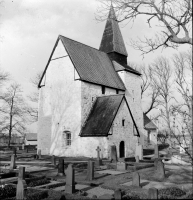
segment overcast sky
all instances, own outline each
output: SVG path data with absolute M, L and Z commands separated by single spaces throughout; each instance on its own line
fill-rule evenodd
M 45 68 L 47 62 L 56 40 L 59 34 L 88 45 L 97 48 L 99 47 L 102 36 L 104 30 L 105 22 L 96 22 L 95 17 L 99 3 L 95 0 L 4 0 L 0 6 L 0 49 L 0 68 L 10 73 L 15 81 L 21 84 L 22 87 L 25 94 L 29 94 L 33 90 L 30 82 L 30 78 L 34 77 L 37 73 Z M 143 17 L 137 20 L 134 24 L 120 24 L 121 29 L 128 53 L 128 61 L 137 63 L 146 62 L 146 63 L 150 62 L 158 55 L 165 55 L 169 56 L 178 51 L 168 49 L 163 52 L 159 51 L 149 54 L 143 59 L 140 52 L 133 49 L 129 44 L 129 39 L 136 39 L 144 35 L 148 36 L 153 35 L 153 29 L 148 28 L 148 25 Z M 186 50 L 189 46 L 182 45 L 180 50 Z

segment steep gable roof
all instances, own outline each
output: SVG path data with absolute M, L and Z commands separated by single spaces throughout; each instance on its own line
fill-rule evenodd
M 123 39 L 120 29 L 118 24 L 113 6 L 111 6 L 105 28 L 100 46 L 99 50 L 107 53 L 114 52 L 127 56 L 128 55 Z
M 45 70 L 38 86 L 41 87 L 40 85 L 48 66 L 57 44 L 59 40 L 61 40 L 63 45 L 67 52 L 81 80 L 93 83 L 98 84 L 117 89 L 124 90 L 125 90 L 125 88 L 124 84 L 119 76 L 114 69 L 113 65 L 107 54 L 96 49 L 73 40 L 60 35 L 59 35 L 58 39 L 54 48 L 51 55 Z
M 107 96 L 97 97 L 97 98 L 92 107 L 88 116 L 83 126 L 82 127 L 80 134 L 81 137 L 104 137 L 108 136 L 109 131 L 115 118 L 119 108 L 124 98 L 125 100 L 127 105 L 136 129 L 137 131 L 138 137 L 139 135 L 138 129 L 137 127 L 132 114 L 125 98 L 124 95 L 111 95 Z
M 144 128 L 147 129 L 157 129 L 157 126 L 149 119 L 145 113 L 143 113 L 144 124 Z

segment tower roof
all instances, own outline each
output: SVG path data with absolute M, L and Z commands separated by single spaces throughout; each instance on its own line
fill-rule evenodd
M 121 54 L 125 56 L 129 55 L 127 53 L 127 52 L 123 39 L 119 26 L 117 20 L 113 6 L 111 4 L 111 6 L 106 24 L 102 39 L 99 50 L 100 50 L 107 53 L 114 52 Z

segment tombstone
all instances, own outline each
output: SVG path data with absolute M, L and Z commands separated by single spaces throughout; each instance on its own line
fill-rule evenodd
M 158 145 L 154 145 L 154 158 L 159 158 L 159 154 Z
M 10 169 L 15 169 L 16 167 L 16 156 L 13 154 L 11 157 Z
M 117 162 L 118 158 L 117 160 L 117 152 L 116 147 L 117 146 L 113 145 L 111 147 L 111 153 L 110 158 L 111 162 Z
M 52 163 L 55 167 L 56 165 L 56 159 L 54 155 L 52 155 L 51 160 Z
M 160 160 L 158 160 L 157 165 L 156 176 L 158 179 L 162 179 L 165 178 L 165 174 L 164 163 Z
M 139 158 L 139 160 L 143 160 L 143 146 L 142 145 L 138 145 L 137 143 L 136 148 L 135 156 L 138 156 Z
M 157 157 L 154 161 L 154 166 L 156 170 L 157 168 L 157 167 L 159 159 Z
M 100 150 L 99 145 L 96 150 L 97 152 L 97 158 L 96 165 L 98 166 L 102 165 L 102 160 L 100 158 L 100 154 L 101 148 Z
M 124 162 L 117 162 L 117 170 L 121 171 L 125 171 L 126 169 L 126 163 Z
M 120 189 L 116 189 L 118 190 L 115 190 L 114 195 L 114 199 L 117 200 L 121 200 L 122 198 L 122 194 Z
M 135 156 L 135 159 L 136 163 L 139 163 L 139 156 Z
M 19 169 L 18 174 L 18 178 L 22 180 L 25 180 L 25 167 L 20 166 Z
M 135 186 L 140 187 L 140 178 L 139 173 L 135 172 L 134 171 L 132 178 L 132 185 Z
M 16 192 L 16 199 L 19 200 L 24 200 L 24 196 L 26 188 L 27 190 L 27 185 L 25 181 L 26 180 L 18 179 L 17 187 Z
M 148 193 L 148 199 L 158 199 L 158 189 L 156 188 L 149 188 Z
M 66 172 L 66 180 L 65 193 L 67 193 L 71 194 L 75 193 L 75 182 L 74 178 L 75 180 L 74 174 L 74 170 L 72 164 L 69 164 L 67 169 Z
M 15 146 L 13 149 L 13 153 L 16 157 L 17 155 L 17 150 Z
M 41 149 L 38 149 L 38 158 L 41 159 Z
M 26 149 L 25 148 L 25 144 L 22 144 L 22 150 Z
M 64 170 L 64 159 L 60 158 L 59 160 L 58 167 L 58 175 L 60 176 L 64 176 L 65 175 Z
M 94 179 L 94 162 L 91 160 L 89 160 L 88 163 L 87 171 L 87 175 L 86 180 L 91 181 Z

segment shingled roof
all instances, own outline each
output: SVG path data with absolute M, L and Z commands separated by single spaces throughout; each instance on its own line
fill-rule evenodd
M 145 113 L 143 113 L 144 123 L 144 128 L 147 129 L 151 129 L 152 130 L 157 129 L 157 126 L 149 119 Z
M 97 97 L 96 101 L 95 101 L 85 122 L 83 126 L 82 127 L 80 134 L 81 137 L 104 137 L 108 136 L 109 131 L 115 118 L 119 108 L 124 98 L 126 102 L 126 99 L 124 95 L 111 95 L 107 96 Z M 139 133 L 134 120 L 131 112 L 129 108 L 128 106 L 128 108 L 130 113 L 136 129 L 138 135 L 139 137 Z
M 102 39 L 99 49 L 101 51 L 103 51 L 107 53 L 113 52 L 117 52 L 118 53 L 126 56 L 128 55 L 127 52 L 123 39 L 120 29 L 118 24 L 113 6 L 111 6 L 108 18 L 106 24 Z

